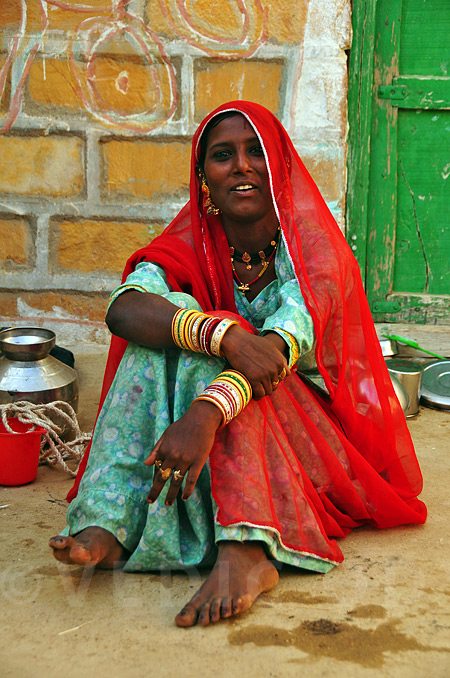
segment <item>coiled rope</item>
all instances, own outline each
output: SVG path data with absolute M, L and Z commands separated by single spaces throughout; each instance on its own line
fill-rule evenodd
M 87 445 L 91 438 L 92 434 L 81 431 L 75 411 L 70 404 L 64 401 L 56 401 L 45 404 L 36 404 L 26 401 L 17 402 L 0 405 L 1 422 L 8 433 L 20 434 L 9 425 L 8 419 L 14 418 L 25 424 L 42 427 L 45 431 L 42 437 L 40 451 L 39 464 L 45 463 L 62 470 L 74 477 Z M 75 468 L 70 468 L 66 462 L 75 461 Z M 57 418 L 61 425 L 57 424 L 51 416 Z M 68 440 L 62 440 L 61 435 Z

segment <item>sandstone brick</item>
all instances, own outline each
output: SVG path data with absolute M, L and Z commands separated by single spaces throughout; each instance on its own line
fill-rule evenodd
M 36 196 L 61 197 L 78 195 L 84 190 L 84 144 L 81 138 L 73 136 L 56 135 L 42 136 L 27 136 L 11 135 L 9 136 L 0 136 L 0 156 L 2 160 L 2 170 L 0 174 L 0 192 Z
M 0 34 L 4 32 L 10 35 L 18 30 L 20 26 L 22 18 L 22 3 L 18 0 L 3 0 L 0 4 Z M 39 31 L 42 27 L 42 14 L 40 10 L 39 3 L 35 0 L 31 0 L 26 3 L 27 19 L 26 25 L 29 32 L 34 31 Z
M 317 154 L 312 156 L 302 156 L 302 160 L 319 188 L 323 196 L 328 202 L 332 202 L 340 200 L 343 196 L 344 178 L 343 174 L 345 170 L 342 163 L 339 158 L 324 157 Z
M 155 107 L 169 108 L 170 104 L 169 80 L 162 65 L 158 65 L 154 68 L 142 58 L 136 55 L 113 54 L 114 56 L 97 55 L 95 61 L 95 79 L 92 83 L 95 87 L 97 107 L 100 112 L 105 111 L 120 115 L 151 113 Z M 32 65 L 27 83 L 27 107 L 32 112 L 38 112 L 41 107 L 55 106 L 77 112 L 86 110 L 82 99 L 89 101 L 86 74 L 86 65 L 77 62 L 81 79 L 81 91 L 78 83 L 72 72 L 66 59 L 45 58 L 45 73 L 43 59 L 35 60 Z M 159 86 L 154 84 L 156 78 L 160 78 L 162 98 L 161 104 Z M 119 50 L 120 45 L 113 41 L 111 47 Z
M 219 35 L 223 40 L 235 38 L 241 34 L 242 19 L 236 2 L 223 2 L 223 0 L 193 0 L 187 4 L 190 14 L 188 21 L 193 30 L 198 31 L 200 43 L 202 35 Z M 300 43 L 303 38 L 309 0 L 273 0 L 263 4 L 267 13 L 266 33 L 265 37 L 266 41 L 282 44 Z M 165 10 L 161 8 L 161 0 L 147 0 L 145 13 L 146 21 L 156 32 L 169 39 L 174 39 L 178 36 L 189 35 L 189 31 L 177 16 L 171 21 L 166 1 Z M 252 17 L 251 21 L 259 27 L 261 23 L 261 14 L 257 9 Z M 246 3 L 249 8 L 256 7 L 256 3 Z
M 5 89 L 2 96 L 0 100 L 0 114 L 4 114 L 8 111 L 10 98 L 10 68 L 8 73 L 5 85 Z M 3 67 L 6 61 L 6 56 L 0 53 L 0 69 Z
M 111 0 L 65 0 L 66 8 L 60 8 L 49 3 L 47 4 L 48 30 L 65 30 L 71 32 L 75 32 L 81 22 L 91 17 L 99 17 L 104 23 L 111 14 Z M 21 0 L 1 0 L 0 5 L 0 28 L 5 28 L 11 30 L 17 30 L 21 20 Z M 38 0 L 26 0 L 27 16 L 27 31 L 39 31 L 43 29 L 43 14 Z M 77 10 L 77 5 L 84 7 L 84 11 Z M 68 9 L 72 4 L 75 9 Z M 90 7 L 93 11 L 85 11 Z
M 77 271 L 83 273 L 105 272 L 110 273 L 121 273 L 126 261 L 133 251 L 146 244 L 156 235 L 162 231 L 163 225 L 157 224 L 149 225 L 143 223 L 131 222 L 81 220 L 72 221 L 66 220 L 62 221 L 52 220 L 50 227 L 50 242 L 52 257 L 51 268 L 53 272 L 62 271 Z
M 280 111 L 280 103 L 283 68 L 282 62 L 276 61 L 237 61 L 227 62 L 215 60 L 209 61 L 201 59 L 197 62 L 195 70 L 195 110 L 196 120 L 199 121 L 211 110 L 225 101 L 235 99 L 242 99 L 254 101 L 263 105 L 277 115 Z
M 8 291 L 6 292 L 0 291 L 0 319 L 14 318 L 18 316 L 17 307 L 17 291 Z
M 175 195 L 181 191 L 188 191 L 190 155 L 190 144 L 177 139 L 172 141 L 158 140 L 137 140 L 114 139 L 102 141 L 101 150 L 103 162 L 103 195 L 107 197 L 120 196 L 130 199 L 157 199 Z
M 0 291 L 0 318 L 7 319 L 24 318 L 24 307 L 29 318 L 34 318 L 44 316 L 51 318 L 63 318 L 67 320 L 76 319 L 95 322 L 100 322 L 104 320 L 107 305 L 109 297 L 109 293 L 85 293 L 73 291 L 19 291 Z
M 277 0 L 266 4 L 268 10 L 267 33 L 267 41 L 283 44 L 297 44 L 303 42 L 304 32 L 306 24 L 308 6 L 311 0 L 284 0 Z
M 20 23 L 21 15 L 21 7 L 19 2 L 2 2 L 0 5 L 0 27 L 3 29 L 14 29 L 16 25 Z
M 0 218 L 0 269 L 7 271 L 30 269 L 33 263 L 34 254 L 33 245 L 33 236 L 29 222 L 24 219 L 16 218 Z
M 72 109 L 82 109 L 83 107 L 76 89 L 76 83 L 71 73 L 67 59 L 46 58 L 44 63 L 42 59 L 35 59 L 30 69 L 29 75 L 26 86 L 26 92 L 27 108 L 33 109 L 33 104 L 51 106 L 57 106 Z
M 162 8 L 160 0 L 146 0 L 146 22 L 151 25 L 152 29 L 170 39 L 192 35 L 194 31 L 198 33 L 200 42 L 202 41 L 202 36 L 219 36 L 223 41 L 236 39 L 242 35 L 242 16 L 236 2 L 225 2 L 221 0 L 196 0 L 186 3 L 187 14 L 184 22 L 179 13 L 172 14 L 169 7 L 170 3 L 165 2 Z
M 97 22 L 99 26 L 106 27 L 111 23 L 111 10 L 112 4 L 111 0 L 83 0 L 72 2 L 66 0 L 66 5 L 73 5 L 75 9 L 71 10 L 67 8 L 49 7 L 48 18 L 49 16 L 49 30 L 56 29 L 67 31 L 71 33 L 76 31 L 81 21 L 85 20 L 92 17 L 98 17 Z M 92 8 L 92 11 L 81 11 L 77 8 L 77 4 L 86 8 Z

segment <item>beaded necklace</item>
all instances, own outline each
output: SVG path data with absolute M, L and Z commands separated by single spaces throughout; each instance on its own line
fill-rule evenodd
M 269 265 L 275 256 L 276 250 L 280 240 L 281 230 L 279 225 L 276 236 L 264 250 L 260 250 L 257 254 L 251 254 L 247 252 L 241 253 L 234 248 L 230 246 L 230 254 L 233 276 L 237 283 L 238 290 L 245 296 L 250 289 L 250 287 L 260 279 L 268 269 Z M 247 271 L 252 269 L 251 263 L 261 263 L 261 269 L 255 278 L 245 283 L 240 279 L 236 271 L 234 263 L 234 259 L 246 264 Z

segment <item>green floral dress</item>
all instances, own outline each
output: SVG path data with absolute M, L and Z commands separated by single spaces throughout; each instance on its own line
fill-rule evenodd
M 111 532 L 131 554 L 125 566 L 126 571 L 182 569 L 213 564 L 217 553 L 217 542 L 223 540 L 249 541 L 256 540 L 265 543 L 268 552 L 276 561 L 320 572 L 327 572 L 334 564 L 316 557 L 298 553 L 283 546 L 273 530 L 243 525 L 221 526 L 215 518 L 215 506 L 211 494 L 208 464 L 203 468 L 193 494 L 187 501 L 179 499 L 171 506 L 164 505 L 168 483 L 156 502 L 150 505 L 146 501 L 153 475 L 153 468 L 142 463 L 169 424 L 181 417 L 195 397 L 223 370 L 224 362 L 220 359 L 176 349 L 155 350 L 129 343 L 97 421 L 89 461 L 77 496 L 69 506 L 65 533 L 75 534 L 90 526 L 99 526 Z M 313 343 L 313 324 L 305 305 L 284 244 L 280 243 L 275 262 L 277 277 L 251 303 L 235 288 L 237 311 L 261 332 L 279 328 L 295 335 L 302 353 L 309 351 Z M 170 291 L 163 270 L 154 264 L 143 262 L 112 295 L 111 302 L 129 288 L 160 295 L 181 307 L 200 309 L 196 301 L 190 295 Z

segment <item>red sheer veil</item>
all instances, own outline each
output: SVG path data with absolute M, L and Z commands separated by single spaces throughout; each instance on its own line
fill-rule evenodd
M 384 362 L 363 288 L 358 265 L 342 233 L 295 149 L 285 129 L 275 116 L 259 104 L 243 101 L 234 101 L 218 107 L 203 120 L 193 138 L 190 183 L 190 200 L 161 235 L 130 258 L 124 272 L 124 278 L 144 259 L 163 266 L 171 289 L 191 293 L 206 311 L 226 311 L 236 313 L 228 245 L 219 217 L 206 215 L 203 207 L 197 170 L 199 142 L 204 129 L 211 118 L 225 111 L 236 111 L 247 118 L 260 140 L 268 167 L 272 196 L 286 246 L 306 304 L 313 319 L 316 341 L 316 362 L 330 395 L 325 410 L 348 443 L 389 486 L 406 507 L 402 516 L 378 520 L 378 526 L 425 521 L 425 507 L 416 497 L 421 492 L 422 478 L 404 416 L 396 397 Z M 113 336 L 102 392 L 103 402 L 127 343 Z M 220 488 L 213 478 L 213 490 L 225 524 L 237 521 L 238 516 L 227 515 L 220 503 Z M 250 419 L 255 407 L 263 418 L 268 416 L 267 397 L 247 408 Z M 227 454 L 219 440 L 217 454 L 211 453 L 211 469 L 217 468 L 220 454 Z M 230 443 L 233 433 L 233 421 L 224 437 Z M 263 516 L 261 524 L 271 524 L 272 516 Z M 79 477 L 68 498 L 75 496 Z M 245 410 L 236 421 L 243 418 Z

